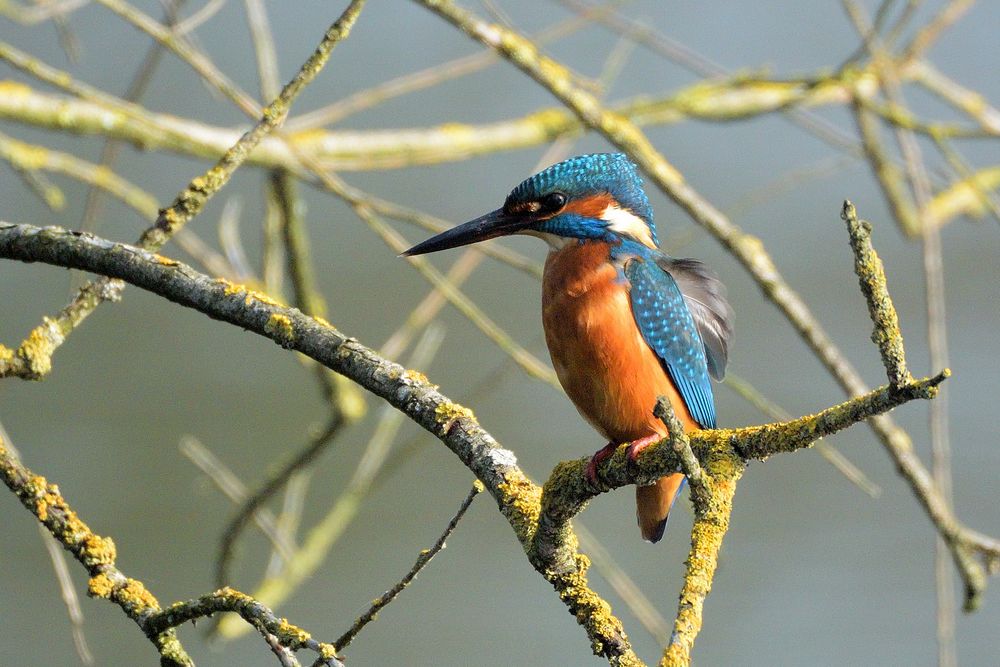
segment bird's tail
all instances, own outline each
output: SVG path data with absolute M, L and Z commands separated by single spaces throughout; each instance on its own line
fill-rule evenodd
M 662 537 L 671 508 L 684 486 L 686 478 L 681 472 L 665 476 L 651 486 L 636 486 L 637 519 L 643 539 L 653 543 L 658 542 Z

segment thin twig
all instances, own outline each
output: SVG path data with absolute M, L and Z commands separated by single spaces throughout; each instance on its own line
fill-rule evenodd
M 363 452 L 356 468 L 346 486 L 323 517 L 310 530 L 301 544 L 286 561 L 279 576 L 265 576 L 253 593 L 255 598 L 273 606 L 279 605 L 319 568 L 329 552 L 356 516 L 362 501 L 371 491 L 374 481 L 389 455 L 396 435 L 405 418 L 399 411 L 386 406 L 382 411 L 374 432 Z M 411 354 L 408 365 L 421 368 L 429 366 L 443 341 L 444 327 L 432 325 L 427 328 Z M 246 631 L 245 626 L 222 619 L 214 630 L 219 636 L 231 638 Z
M 848 480 L 872 498 L 879 498 L 882 494 L 882 488 L 871 479 L 836 448 L 831 445 L 821 438 L 815 442 L 813 447 Z M 755 387 L 744 378 L 731 371 L 727 371 L 724 384 L 772 420 L 781 421 L 786 421 L 792 418 L 791 414 L 779 405 L 766 397 Z
M 463 517 L 477 495 L 486 488 L 476 479 L 471 490 L 450 522 L 431 548 L 423 550 L 412 567 L 406 575 L 385 593 L 376 598 L 370 608 L 357 619 L 352 626 L 333 643 L 339 651 L 343 651 L 349 645 L 365 626 L 374 620 L 380 611 L 393 601 L 413 580 L 417 575 L 445 546 L 446 541 Z
M 193 179 L 186 189 L 180 193 L 171 205 L 161 211 L 155 223 L 140 236 L 138 246 L 153 251 L 157 250 L 200 211 L 208 200 L 221 189 L 262 139 L 281 125 L 289 112 L 292 102 L 323 68 L 336 45 L 348 35 L 366 0 L 353 0 L 346 10 L 328 29 L 317 48 L 279 95 L 268 105 L 259 121 L 234 144 L 213 167 L 200 177 Z M 46 318 L 41 325 L 32 331 L 11 358 L 0 354 L 0 377 L 12 375 L 28 379 L 40 379 L 51 370 L 51 358 L 70 332 L 102 302 L 119 299 L 123 283 L 103 279 L 89 282 L 81 288 L 76 298 L 54 318 Z
M 183 436 L 178 445 L 180 452 L 211 480 L 218 490 L 235 504 L 240 505 L 246 501 L 249 496 L 248 490 L 241 480 L 212 452 L 193 436 Z M 275 517 L 267 508 L 259 507 L 252 514 L 253 521 L 264 535 L 269 539 L 276 550 L 286 558 L 290 557 L 294 549 L 290 533 L 283 531 L 279 526 Z
M 228 99 L 248 117 L 255 119 L 261 116 L 262 110 L 255 100 L 226 75 L 200 50 L 195 47 L 191 42 L 133 6 L 124 0 L 96 0 L 101 4 L 141 31 L 144 32 L 173 53 L 182 61 L 186 63 L 208 84 L 217 90 Z
M 230 570 L 237 542 L 247 524 L 271 497 L 285 487 L 288 480 L 296 471 L 306 468 L 326 449 L 330 439 L 339 432 L 343 424 L 342 415 L 334 415 L 321 431 L 313 437 L 308 445 L 289 459 L 282 467 L 275 472 L 256 490 L 241 503 L 236 514 L 228 523 L 224 531 L 216 560 L 215 581 L 218 587 L 225 586 L 230 580 Z

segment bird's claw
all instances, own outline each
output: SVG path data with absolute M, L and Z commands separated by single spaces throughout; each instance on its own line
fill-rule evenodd
M 616 443 L 609 443 L 593 455 L 587 465 L 585 474 L 587 482 L 593 489 L 598 490 L 602 489 L 598 477 L 597 466 L 607 460 L 614 452 L 617 447 Z
M 657 434 L 653 434 L 636 440 L 628 444 L 626 452 L 629 464 L 636 464 L 638 457 L 645 448 L 661 440 L 663 436 Z

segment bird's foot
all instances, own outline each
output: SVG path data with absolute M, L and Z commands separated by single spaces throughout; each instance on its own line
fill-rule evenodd
M 614 452 L 617 447 L 617 443 L 610 442 L 604 447 L 593 455 L 587 465 L 586 472 L 586 478 L 591 487 L 597 490 L 601 490 L 601 485 L 598 480 L 597 475 L 597 466 L 607 460 Z
M 627 446 L 627 457 L 630 464 L 635 464 L 640 453 L 647 447 L 660 441 L 664 437 L 657 434 L 653 434 L 633 441 Z

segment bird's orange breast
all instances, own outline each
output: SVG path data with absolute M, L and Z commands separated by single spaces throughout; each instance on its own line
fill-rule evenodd
M 562 385 L 582 416 L 611 442 L 626 442 L 656 433 L 665 435 L 665 426 L 651 413 L 659 395 L 667 395 L 686 430 L 697 427 L 658 358 L 642 337 L 632 313 L 627 285 L 609 258 L 610 245 L 604 242 L 589 241 L 582 243 L 572 243 L 561 249 L 551 252 L 546 262 L 543 280 L 543 324 L 552 362 Z

